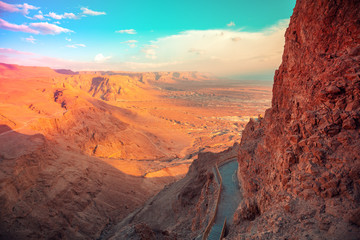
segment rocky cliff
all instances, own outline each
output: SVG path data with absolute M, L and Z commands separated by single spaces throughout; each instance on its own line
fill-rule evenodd
M 360 235 L 360 77 L 360 2 L 356 0 L 298 0 L 285 35 L 286 40 L 282 63 L 275 74 L 273 92 L 272 107 L 267 110 L 263 119 L 250 121 L 243 133 L 238 159 L 239 163 L 238 176 L 243 186 L 245 199 L 239 208 L 236 215 L 238 225 L 232 230 L 230 237 L 244 238 L 321 239 L 357 239 Z

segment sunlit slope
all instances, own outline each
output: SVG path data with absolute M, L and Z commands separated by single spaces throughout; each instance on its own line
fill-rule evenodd
M 130 110 L 117 106 L 117 101 L 146 101 L 150 103 L 158 98 L 148 85 L 126 76 L 117 75 L 113 76 L 101 76 L 88 74 L 80 75 L 68 75 L 58 74 L 50 69 L 42 68 L 33 68 L 29 69 L 25 67 L 2 65 L 2 71 L 6 77 L 1 79 L 0 86 L 2 90 L 0 97 L 1 121 L 7 124 L 12 128 L 23 131 L 37 131 L 50 138 L 55 139 L 73 149 L 78 149 L 86 154 L 104 157 L 112 157 L 128 159 L 148 159 L 173 157 L 191 143 L 186 135 L 172 127 L 167 121 L 156 118 L 141 109 Z

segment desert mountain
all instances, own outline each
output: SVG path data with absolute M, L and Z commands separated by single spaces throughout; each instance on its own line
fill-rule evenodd
M 105 235 L 110 226 L 114 226 L 156 194 L 166 185 L 185 176 L 192 161 L 205 149 L 220 152 L 232 145 L 241 138 L 240 132 L 250 117 L 260 113 L 269 106 L 270 92 L 268 87 L 255 87 L 237 83 L 225 84 L 218 80 L 214 82 L 205 74 L 190 72 L 131 73 L 127 72 L 74 72 L 70 70 L 0 64 L 0 204 L 1 210 L 0 238 L 25 239 L 95 239 Z M 200 188 L 207 175 L 205 170 L 197 177 L 197 171 L 191 171 L 191 177 L 199 178 L 196 189 Z M 232 111 L 241 104 L 241 111 Z

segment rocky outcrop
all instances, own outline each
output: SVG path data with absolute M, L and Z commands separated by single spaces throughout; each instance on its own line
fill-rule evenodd
M 359 221 L 360 197 L 360 5 L 358 0 L 340 0 L 336 1 L 326 0 L 298 0 L 285 35 L 286 40 L 282 64 L 275 73 L 273 92 L 272 107 L 267 110 L 263 119 L 250 121 L 244 130 L 238 158 L 239 164 L 238 176 L 244 189 L 244 200 L 237 212 L 237 226 L 230 236 L 265 239 L 269 237 L 284 238 L 291 237 L 298 238 L 355 239 L 360 236 Z
M 129 99 L 134 92 L 138 94 L 137 98 L 142 94 L 147 95 L 143 93 L 143 89 L 139 85 L 141 85 L 136 78 L 134 79 L 128 76 L 124 76 L 118 75 L 120 76 L 106 76 L 102 77 L 102 76 L 93 77 L 91 81 L 91 85 L 88 91 L 92 96 L 106 101 L 114 101 L 125 98 Z

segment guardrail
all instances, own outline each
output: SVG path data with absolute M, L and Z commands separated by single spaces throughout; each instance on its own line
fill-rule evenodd
M 225 217 L 224 224 L 223 225 L 221 234 L 219 239 L 221 240 L 225 235 L 226 231 L 226 219 Z
M 220 200 L 222 188 L 222 178 L 218 168 L 218 166 L 216 163 L 215 168 L 216 172 L 218 176 L 219 182 L 219 190 L 217 198 L 214 212 L 213 216 L 209 222 L 205 230 L 203 235 L 202 240 L 206 240 L 207 239 L 210 232 L 213 224 L 214 224 L 217 213 L 218 207 Z

